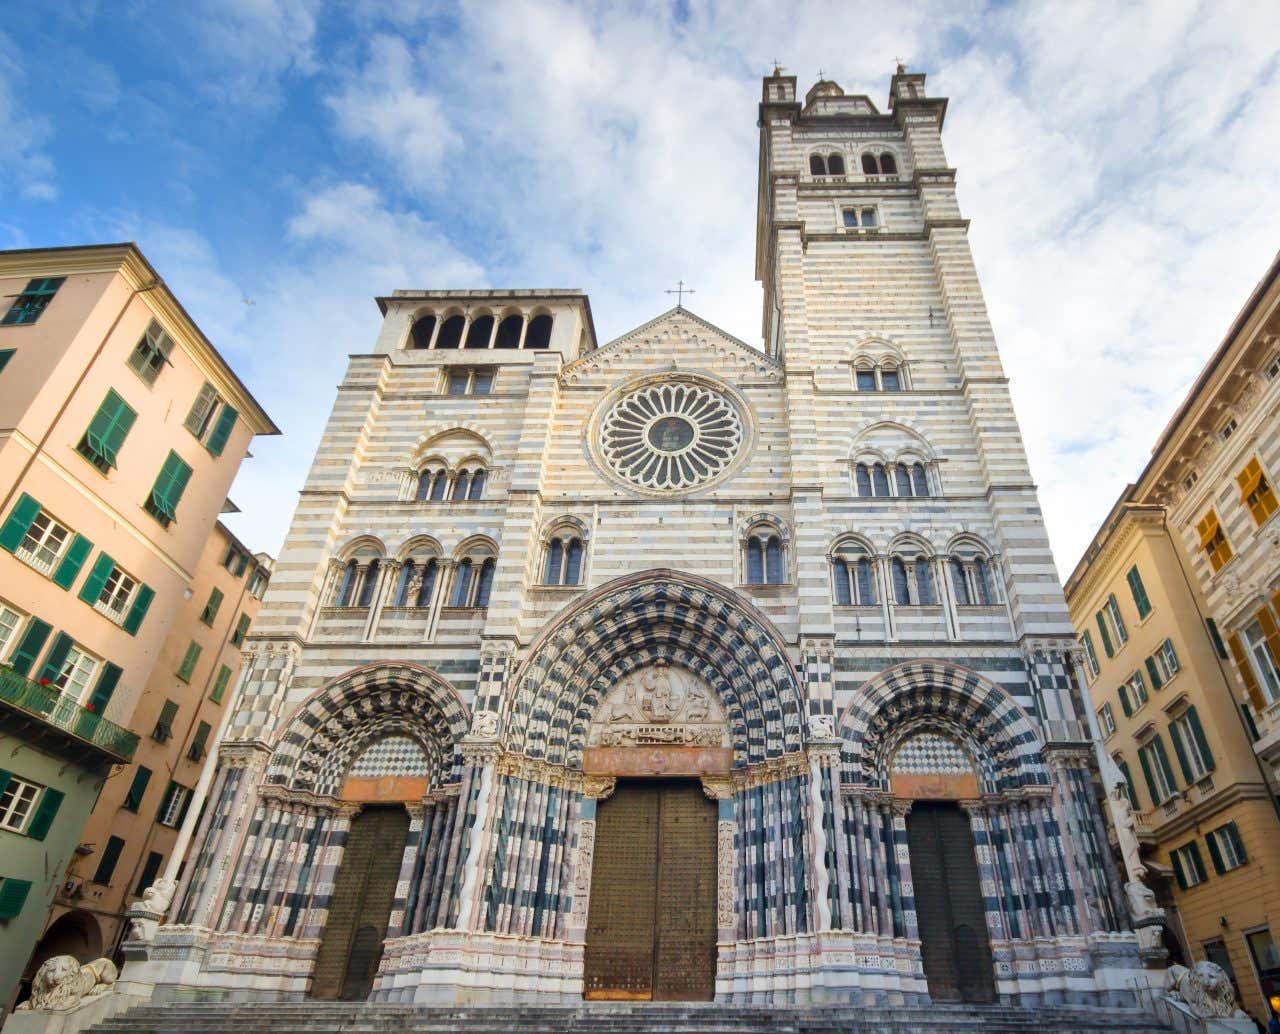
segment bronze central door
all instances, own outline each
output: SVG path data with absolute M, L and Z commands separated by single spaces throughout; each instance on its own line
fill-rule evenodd
M 908 846 L 924 969 L 930 996 L 936 1001 L 990 1002 L 995 1000 L 994 974 L 972 833 L 968 818 L 958 806 L 948 803 L 916 801 L 907 816 Z
M 328 916 L 316 958 L 311 992 L 314 997 L 361 1001 L 369 996 L 381 957 L 409 825 L 409 815 L 403 807 L 368 807 L 352 820 L 329 905 Z
M 599 804 L 586 944 L 584 989 L 586 998 L 657 1000 L 711 1000 L 714 996 L 716 941 L 716 805 L 705 797 L 698 781 L 638 781 L 620 782 L 612 796 Z

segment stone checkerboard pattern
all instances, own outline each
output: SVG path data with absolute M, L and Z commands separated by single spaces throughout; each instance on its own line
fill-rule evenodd
M 161 988 L 304 996 L 354 808 L 340 799 L 348 775 L 425 771 L 431 788 L 412 813 L 375 999 L 427 1002 L 579 999 L 599 781 L 582 774 L 584 744 L 595 712 L 617 681 L 653 663 L 683 666 L 713 689 L 726 712 L 734 768 L 719 784 L 718 999 L 728 1002 L 926 1002 L 905 819 L 911 803 L 890 795 L 893 760 L 916 771 L 971 765 L 983 796 L 968 802 L 999 994 L 1006 1003 L 1126 1004 L 1140 964 L 1091 790 L 1092 751 L 1081 741 L 1074 641 L 940 138 L 946 102 L 925 96 L 923 75 L 897 74 L 888 111 L 822 83 L 800 105 L 791 77 L 765 79 L 757 275 L 764 287 L 764 351 L 750 347 L 680 307 L 598 347 L 586 296 L 574 291 L 398 292 L 379 301 L 386 316 L 376 342 L 349 362 L 258 621 L 172 926 L 162 928 L 149 962 Z M 727 470 L 687 492 L 666 493 L 612 476 L 598 434 L 617 400 L 675 380 L 714 392 L 741 418 L 741 441 Z M 548 349 L 411 349 L 410 327 L 426 314 L 552 316 Z M 858 494 L 855 463 L 918 462 L 927 469 L 930 497 Z M 416 502 L 417 473 L 426 466 L 488 471 L 481 498 Z M 836 605 L 831 556 L 854 544 L 874 559 L 874 600 Z M 575 527 L 584 545 L 580 586 L 542 585 L 548 532 Z M 747 541 L 754 533 L 778 538 L 785 567 L 779 584 L 748 585 Z M 436 561 L 436 590 L 423 606 L 396 605 L 402 563 Z M 897 603 L 892 558 L 931 568 L 933 592 Z M 486 606 L 455 595 L 463 562 L 496 561 Z M 446 372 L 483 365 L 497 372 L 488 395 L 448 395 Z M 992 596 L 966 592 L 952 556 L 988 560 Z M 856 369 L 896 367 L 907 391 L 857 391 Z M 812 152 L 843 154 L 848 175 L 811 176 Z M 862 151 L 894 154 L 896 175 L 862 175 Z M 355 601 L 337 598 L 353 560 L 369 593 Z M 846 229 L 844 208 L 875 208 L 875 229 Z

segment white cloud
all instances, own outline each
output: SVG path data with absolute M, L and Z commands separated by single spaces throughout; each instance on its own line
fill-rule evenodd
M 52 128 L 46 119 L 32 113 L 32 108 L 19 102 L 13 87 L 23 77 L 17 47 L 7 35 L 0 33 L 0 138 L 4 143 L 0 150 L 0 189 L 7 184 L 22 198 L 33 201 L 52 201 L 57 195 L 54 164 L 43 149 L 52 136 Z
M 198 41 L 212 58 L 202 89 L 220 102 L 254 107 L 275 106 L 280 100 L 282 80 L 291 75 L 307 75 L 318 69 L 315 54 L 318 17 L 323 0 L 200 0 L 182 13 L 193 19 Z

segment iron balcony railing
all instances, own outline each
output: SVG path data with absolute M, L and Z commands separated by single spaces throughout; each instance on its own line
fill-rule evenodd
M 0 702 L 42 720 L 49 725 L 97 747 L 124 762 L 130 761 L 140 740 L 137 735 L 107 720 L 63 694 L 54 686 L 37 683 L 8 668 L 0 667 Z

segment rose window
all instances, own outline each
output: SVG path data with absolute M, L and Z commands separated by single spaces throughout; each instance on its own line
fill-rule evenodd
M 726 471 L 743 443 L 743 427 L 735 408 L 720 394 L 698 384 L 671 382 L 641 388 L 624 396 L 609 411 L 601 424 L 601 451 L 613 472 L 641 488 L 660 491 L 679 491 L 705 484 Z

